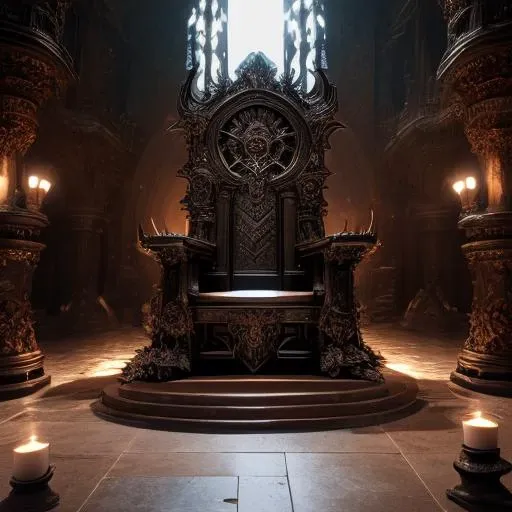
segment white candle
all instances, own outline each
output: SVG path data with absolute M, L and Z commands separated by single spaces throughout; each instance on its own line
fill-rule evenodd
M 498 424 L 488 419 L 481 417 L 481 413 L 477 412 L 474 418 L 469 420 L 463 421 L 463 431 L 464 445 L 470 448 L 482 450 L 490 450 L 498 448 Z
M 14 462 L 13 477 L 18 480 L 23 481 L 30 481 L 35 480 L 43 476 L 48 471 L 49 465 L 49 443 L 42 443 L 36 440 L 36 436 L 32 436 L 29 443 L 19 446 L 13 450 L 14 456 Z

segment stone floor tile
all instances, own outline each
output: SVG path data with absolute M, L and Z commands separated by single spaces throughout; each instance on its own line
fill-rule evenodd
M 458 452 L 463 440 L 462 427 L 448 430 L 425 430 L 395 431 L 388 433 L 392 439 L 397 445 L 402 453 L 406 454 L 419 453 L 437 453 L 441 452 L 445 453 L 454 454 Z
M 445 413 L 434 413 L 430 415 L 423 413 L 419 413 L 420 418 L 413 416 L 400 420 L 391 424 L 383 425 L 384 429 L 396 444 L 401 452 L 405 454 L 420 453 L 446 453 L 453 454 L 458 453 L 463 440 L 462 420 L 471 417 L 468 409 L 455 421 L 446 417 Z M 500 426 L 499 431 L 500 446 L 504 449 L 512 449 L 512 422 L 504 421 L 494 418 Z
M 239 489 L 238 512 L 292 512 L 292 506 L 287 477 L 276 478 L 272 477 L 241 477 L 239 481 Z
M 460 483 L 460 479 L 453 467 L 453 463 L 458 453 L 454 456 L 446 453 L 422 453 L 420 454 L 411 454 L 406 456 L 407 460 L 418 474 L 433 495 L 439 502 L 445 511 L 450 512 L 460 512 L 461 508 L 446 497 L 446 489 L 451 488 Z M 510 489 L 512 489 L 512 473 L 502 478 L 502 482 Z M 501 454 L 510 460 L 511 452 Z
M 180 496 L 176 510 L 195 510 L 186 506 L 189 495 L 184 482 L 201 481 L 231 481 L 219 504 L 219 510 L 237 511 L 237 475 L 243 488 L 245 477 L 273 477 L 268 479 L 247 478 L 263 483 L 281 481 L 287 475 L 282 453 L 286 452 L 296 512 L 340 510 L 347 512 L 363 510 L 380 511 L 399 510 L 435 512 L 439 508 L 425 491 L 410 464 L 443 506 L 451 512 L 450 503 L 444 497 L 445 487 L 458 481 L 451 464 L 458 453 L 462 436 L 461 422 L 469 413 L 479 410 L 496 419 L 500 426 L 500 444 L 505 458 L 512 460 L 512 400 L 478 394 L 448 383 L 449 373 L 454 367 L 464 337 L 447 338 L 409 332 L 390 326 L 372 326 L 363 330 L 366 341 L 386 358 L 386 366 L 416 377 L 420 389 L 419 398 L 427 404 L 422 410 L 406 418 L 377 427 L 339 431 L 302 433 L 272 433 L 216 435 L 162 432 L 131 428 L 107 422 L 93 415 L 90 407 L 104 385 L 116 380 L 115 374 L 136 350 L 148 342 L 140 329 L 127 329 L 75 339 L 42 342 L 41 346 L 46 355 L 45 368 L 52 377 L 52 384 L 31 396 L 0 403 L 0 490 L 3 497 L 10 491 L 8 483 L 12 466 L 12 448 L 35 434 L 51 442 L 51 457 L 58 467 L 52 485 L 64 497 L 59 511 L 71 512 L 94 489 L 109 468 L 114 467 L 111 475 L 116 478 L 103 480 L 98 491 L 112 490 L 108 510 L 132 510 L 133 498 L 128 509 L 122 507 L 123 493 L 119 493 L 120 504 L 114 503 L 115 485 L 120 489 L 131 481 L 140 483 L 140 489 L 163 481 L 157 493 L 164 496 L 170 486 L 173 496 Z M 195 483 L 189 485 L 192 497 L 201 486 Z M 503 481 L 512 488 L 512 476 L 507 476 Z M 198 510 L 212 511 L 211 506 L 201 506 Z M 204 496 L 218 496 L 210 490 L 204 492 Z M 153 477 L 131 479 L 117 477 Z
M 54 510 L 58 512 L 76 512 L 88 497 L 116 460 L 116 456 L 110 456 L 68 457 L 52 457 L 51 463 L 55 465 L 55 472 L 50 484 L 51 488 L 60 495 L 60 506 Z M 0 500 L 5 498 L 10 491 L 9 481 L 12 470 L 12 457 L 10 453 L 3 452 L 0 456 Z
M 121 456 L 109 474 L 109 477 L 132 476 L 267 476 L 273 477 L 286 476 L 284 453 L 190 453 L 126 453 Z
M 229 477 L 195 477 L 191 478 L 183 477 L 172 478 L 152 477 L 128 477 L 124 478 L 106 478 L 101 483 L 80 512 L 206 512 L 237 512 L 236 502 L 238 493 L 238 483 L 237 478 Z
M 54 409 L 43 408 L 36 405 L 27 407 L 17 421 L 40 422 L 102 422 L 106 421 L 93 413 L 89 402 L 85 403 L 75 402 L 73 407 L 67 408 L 61 408 L 60 405 L 56 405 Z
M 434 512 L 441 510 L 403 457 L 395 454 L 287 454 L 286 458 L 294 511 L 299 512 L 310 512 L 314 510 L 325 512 L 394 512 L 398 510 L 410 512 Z
M 373 428 L 316 432 L 237 434 L 224 435 L 145 431 L 140 430 L 128 451 L 133 453 L 154 452 L 328 452 L 351 453 L 355 452 L 374 453 L 398 453 L 398 450 L 381 428 Z
M 103 454 L 119 454 L 129 447 L 137 432 L 135 428 L 127 427 L 106 422 L 28 422 L 20 420 L 9 422 L 0 427 L 0 447 L 9 450 L 20 444 L 27 442 L 31 435 L 35 435 L 42 440 L 50 443 L 51 454 L 61 456 Z

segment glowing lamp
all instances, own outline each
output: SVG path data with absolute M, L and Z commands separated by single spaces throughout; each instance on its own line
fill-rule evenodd
M 38 442 L 36 436 L 31 436 L 29 443 L 19 446 L 13 450 L 14 456 L 14 464 L 13 477 L 21 481 L 28 481 L 35 480 L 42 477 L 49 470 L 49 444 Z
M 30 189 L 36 189 L 38 186 L 40 182 L 39 177 L 33 175 L 28 178 L 28 185 Z
M 467 189 L 472 190 L 476 189 L 477 183 L 475 178 L 471 176 L 469 177 L 467 177 L 465 181 L 465 185 Z
M 453 465 L 460 477 L 460 484 L 446 491 L 447 497 L 465 510 L 494 510 L 499 511 L 512 510 L 512 494 L 500 481 L 501 477 L 512 471 L 512 464 L 501 458 L 498 446 L 498 423 L 482 417 L 482 413 L 478 410 L 470 420 L 463 421 L 463 429 L 464 439 L 461 453 Z
M 45 193 L 48 193 L 52 185 L 51 184 L 48 180 L 44 179 L 41 179 L 40 183 L 39 181 L 39 188 L 45 191 Z
M 459 196 L 466 187 L 464 181 L 458 181 L 453 184 L 453 189 Z
M 463 422 L 463 427 L 464 445 L 470 448 L 480 450 L 495 450 L 498 446 L 498 424 L 488 419 L 482 417 L 481 411 L 477 411 L 472 418 Z

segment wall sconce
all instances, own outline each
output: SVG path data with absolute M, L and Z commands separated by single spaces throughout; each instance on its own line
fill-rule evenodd
M 30 206 L 38 210 L 39 210 L 46 196 L 51 188 L 52 184 L 46 178 L 41 178 L 36 175 L 31 175 L 28 179 L 28 185 L 29 191 L 27 199 Z
M 452 186 L 453 190 L 459 195 L 461 201 L 462 209 L 462 215 L 467 215 L 475 211 L 477 207 L 476 197 L 477 181 L 474 176 L 468 176 L 463 179 L 455 181 Z

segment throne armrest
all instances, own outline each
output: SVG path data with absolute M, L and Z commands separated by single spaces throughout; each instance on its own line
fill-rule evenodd
M 340 232 L 342 233 L 333 234 L 317 240 L 302 242 L 296 245 L 296 249 L 299 256 L 304 258 L 324 254 L 328 251 L 340 249 L 345 249 L 351 252 L 361 252 L 361 257 L 365 255 L 378 245 L 378 240 L 376 234 L 367 232 L 360 233 L 348 232 Z
M 165 273 L 179 284 L 174 299 L 182 297 L 178 300 L 185 301 L 186 295 L 198 296 L 199 292 L 199 285 L 198 281 L 200 260 L 213 261 L 216 251 L 216 245 L 207 241 L 175 233 L 164 233 L 156 235 L 148 236 L 139 227 L 139 247 L 157 259 L 165 270 L 162 274 L 162 283 Z
M 360 233 L 342 232 L 316 240 L 301 242 L 295 246 L 298 256 L 308 261 L 308 265 L 312 266 L 313 278 L 313 288 L 315 295 L 319 296 L 329 292 L 331 286 L 330 277 L 333 273 L 334 267 L 348 264 L 349 268 L 353 268 L 365 255 L 370 253 L 377 245 L 377 238 L 375 234 L 367 232 Z
M 164 233 L 156 235 L 146 235 L 139 227 L 139 245 L 143 250 L 158 253 L 166 251 L 180 252 L 188 256 L 193 256 L 202 259 L 213 260 L 216 252 L 216 246 L 214 243 L 200 239 L 190 237 L 185 235 L 173 233 Z

